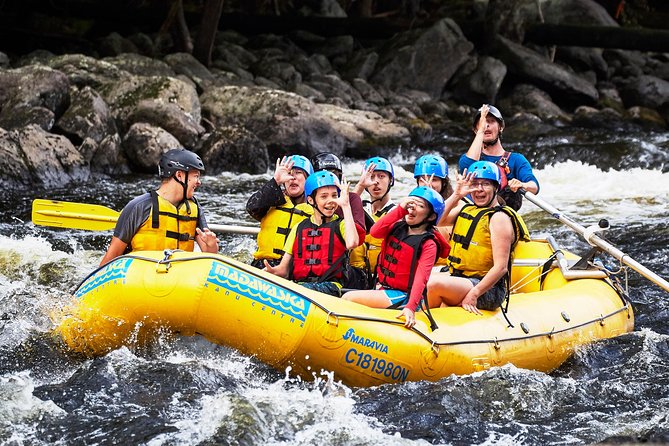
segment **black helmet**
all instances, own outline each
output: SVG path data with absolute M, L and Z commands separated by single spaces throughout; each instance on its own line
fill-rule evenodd
M 499 109 L 492 105 L 488 105 L 489 109 L 489 115 L 492 115 L 499 123 L 502 128 L 505 124 L 504 119 Z M 482 110 L 478 109 L 474 117 L 472 126 L 475 127 L 477 126 L 479 119 L 481 115 L 481 111 Z
M 340 160 L 337 156 L 332 153 L 328 152 L 324 152 L 316 155 L 312 158 L 311 162 L 315 171 L 327 170 L 330 171 L 337 171 L 335 173 L 341 180 L 341 175 L 343 171 L 342 164 Z
M 197 154 L 182 148 L 171 150 L 163 154 L 159 163 L 159 174 L 160 178 L 170 178 L 178 171 L 187 171 L 191 169 L 199 170 L 201 172 L 205 171 L 204 165 L 201 159 Z

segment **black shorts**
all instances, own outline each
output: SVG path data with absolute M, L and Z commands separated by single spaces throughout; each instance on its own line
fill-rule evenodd
M 500 307 L 506 298 L 507 292 L 505 280 L 500 279 L 494 286 L 478 298 L 477 303 L 477 309 L 486 310 L 492 311 Z M 475 286 L 482 280 L 478 278 L 465 277 Z

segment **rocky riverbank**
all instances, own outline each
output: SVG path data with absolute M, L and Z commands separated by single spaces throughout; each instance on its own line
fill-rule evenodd
M 325 150 L 358 158 L 388 150 L 427 144 L 436 133 L 468 134 L 474 109 L 482 103 L 494 103 L 504 112 L 508 125 L 526 136 L 545 134 L 555 127 L 587 127 L 623 131 L 640 129 L 666 131 L 669 120 L 669 53 L 523 45 L 523 29 L 543 19 L 548 23 L 618 26 L 600 5 L 588 0 L 545 1 L 539 11 L 535 0 L 516 0 L 506 14 L 499 14 L 498 33 L 483 53 L 466 37 L 453 19 L 443 18 L 429 27 L 405 31 L 386 41 L 363 41 L 348 35 L 327 38 L 310 32 L 296 30 L 288 34 L 247 36 L 231 31 L 218 33 L 212 65 L 207 68 L 189 54 L 169 52 L 170 45 L 158 35 L 137 34 L 125 37 L 113 33 L 99 43 L 95 54 L 54 54 L 40 49 L 25 55 L 0 55 L 0 184 L 5 187 L 60 186 L 104 176 L 133 172 L 154 172 L 161 153 L 181 145 L 200 153 L 210 175 L 225 171 L 261 173 L 271 167 L 270 159 L 287 152 L 311 155 Z

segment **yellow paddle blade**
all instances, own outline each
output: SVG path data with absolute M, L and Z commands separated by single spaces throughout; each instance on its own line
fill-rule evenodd
M 59 201 L 39 199 L 34 199 L 32 207 L 32 220 L 34 224 L 45 226 L 99 231 L 113 229 L 119 216 L 119 212 L 107 207 L 99 205 Z

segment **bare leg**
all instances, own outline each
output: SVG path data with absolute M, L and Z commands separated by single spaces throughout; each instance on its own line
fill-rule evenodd
M 342 296 L 343 299 L 364 305 L 375 308 L 387 308 L 392 304 L 383 290 L 357 290 L 355 291 L 349 291 Z
M 460 277 L 454 277 L 444 273 L 431 274 L 427 285 L 428 293 L 428 303 L 431 308 L 439 307 L 442 302 L 450 306 L 455 306 L 460 305 L 462 301 L 473 286 L 470 280 Z

